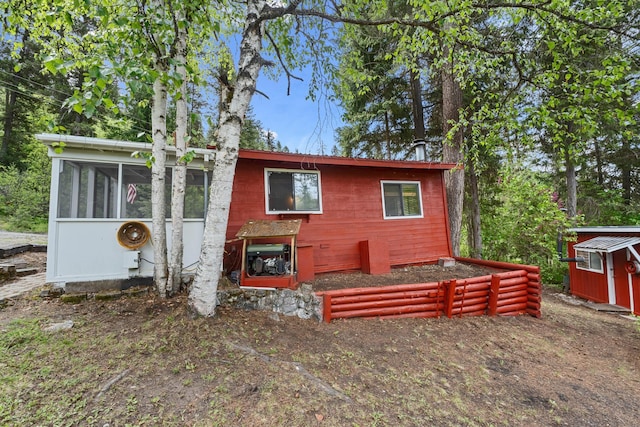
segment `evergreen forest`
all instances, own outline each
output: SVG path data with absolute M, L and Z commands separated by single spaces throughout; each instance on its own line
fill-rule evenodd
M 308 98 L 318 103 L 331 102 L 341 107 L 343 126 L 336 129 L 332 155 L 415 161 L 416 147 L 422 147 L 427 161 L 459 164 L 448 176 L 447 186 L 454 252 L 464 256 L 540 265 L 546 282 L 561 283 L 567 265 L 558 262 L 557 241 L 559 233 L 571 239 L 570 227 L 640 225 L 640 9 L 636 0 L 580 1 L 451 2 L 393 0 L 389 1 L 291 2 L 282 11 L 291 20 L 265 20 L 264 69 L 267 77 L 292 80 L 300 68 L 313 69 Z M 65 9 L 54 18 L 21 13 L 22 3 L 10 1 L 1 8 L 3 35 L 0 51 L 0 229 L 46 233 L 49 202 L 50 164 L 45 147 L 33 135 L 45 132 L 135 141 L 151 141 L 153 84 L 137 72 L 135 57 L 121 74 L 103 53 L 107 44 L 94 52 L 77 41 L 93 37 L 100 24 L 100 10 L 64 34 L 56 22 L 65 19 Z M 234 76 L 227 64 L 234 59 L 233 34 L 242 33 L 242 22 L 222 15 L 220 8 L 235 7 L 222 1 L 216 13 L 192 3 L 218 18 L 218 27 L 196 21 L 206 42 L 191 35 L 187 90 L 168 96 L 166 126 L 169 135 L 176 129 L 176 105 L 186 98 L 188 107 L 188 145 L 195 148 L 213 144 Z M 249 107 L 241 125 L 240 147 L 265 150 L 289 151 L 265 129 Z M 70 45 L 79 47 L 73 62 L 66 57 Z M 134 15 L 136 2 L 104 2 L 129 5 Z M 59 9 L 73 2 L 57 0 Z M 50 30 L 41 30 L 48 18 Z

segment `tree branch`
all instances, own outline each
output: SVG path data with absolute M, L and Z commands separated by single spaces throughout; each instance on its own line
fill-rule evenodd
M 265 30 L 265 33 L 273 47 L 275 51 L 279 61 L 287 77 L 287 96 L 291 95 L 290 94 L 291 80 L 292 78 L 303 82 L 303 79 L 299 77 L 292 74 L 288 69 L 281 55 L 278 47 L 275 41 L 267 30 Z

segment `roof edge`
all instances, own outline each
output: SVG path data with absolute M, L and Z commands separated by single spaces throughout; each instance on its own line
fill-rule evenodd
M 591 227 L 581 227 L 571 228 L 567 230 L 571 232 L 596 233 L 606 232 L 615 233 L 640 233 L 640 226 L 595 226 Z
M 453 163 L 441 163 L 427 162 L 373 159 L 315 155 L 309 154 L 274 152 L 245 149 L 239 150 L 239 159 L 258 160 L 264 160 L 308 164 L 314 164 L 344 166 L 393 168 L 414 169 L 449 170 L 459 166 Z

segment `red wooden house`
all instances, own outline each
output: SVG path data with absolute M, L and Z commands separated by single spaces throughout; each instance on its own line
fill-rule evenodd
M 253 224 L 269 221 L 296 221 L 300 227 L 295 233 L 298 281 L 311 280 L 315 273 L 349 270 L 361 270 L 374 274 L 389 272 L 391 266 L 433 262 L 451 255 L 444 181 L 444 173 L 456 165 L 407 161 L 389 161 L 241 150 L 236 170 L 227 236 L 229 242 L 225 266 L 227 270 L 240 270 L 244 254 L 245 267 L 242 271 L 243 285 L 269 286 L 268 267 L 274 273 L 278 267 L 263 264 L 267 258 L 289 258 L 289 237 L 278 230 L 258 240 L 254 231 L 248 245 L 245 230 L 239 231 L 250 219 Z M 276 287 L 290 287 L 293 282 L 279 283 L 274 279 L 271 283 Z
M 568 243 L 569 257 L 578 258 L 577 262 L 570 262 L 570 289 L 572 294 L 595 302 L 613 304 L 630 309 L 635 314 L 640 315 L 640 226 L 630 226 L 626 227 L 594 227 L 576 228 L 569 231 L 577 232 L 577 241 Z
M 240 285 L 249 286 L 295 288 L 298 282 L 312 279 L 316 273 L 359 269 L 374 274 L 388 272 L 392 266 L 434 262 L 451 255 L 444 181 L 444 173 L 456 165 L 410 161 L 387 161 L 246 150 L 240 150 L 235 174 L 227 235 L 228 244 L 224 263 L 227 273 L 240 272 Z M 47 144 L 52 161 L 52 176 L 47 281 L 67 286 L 71 283 L 102 283 L 153 277 L 153 252 L 150 244 L 132 246 L 121 238 L 121 229 L 143 230 L 151 226 L 151 175 L 142 158 L 131 157 L 131 153 L 150 150 L 149 144 L 62 135 L 42 134 L 37 137 Z M 196 149 L 194 159 L 189 165 L 185 202 L 184 241 L 184 265 L 187 272 L 198 262 L 208 196 L 209 174 L 215 150 Z M 169 146 L 166 181 L 170 185 L 175 157 Z M 86 249 L 86 238 L 92 236 L 91 250 Z M 167 233 L 170 237 L 171 221 L 167 219 Z M 56 149 L 64 143 L 64 150 Z

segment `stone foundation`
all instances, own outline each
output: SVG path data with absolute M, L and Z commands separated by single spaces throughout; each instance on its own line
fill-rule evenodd
M 231 289 L 218 291 L 218 305 L 250 310 L 264 310 L 271 311 L 289 316 L 295 316 L 305 319 L 314 319 L 320 321 L 322 320 L 322 300 L 314 294 L 310 285 L 306 284 L 302 284 L 299 289 L 295 290 L 283 289 L 274 290 L 260 289 Z

